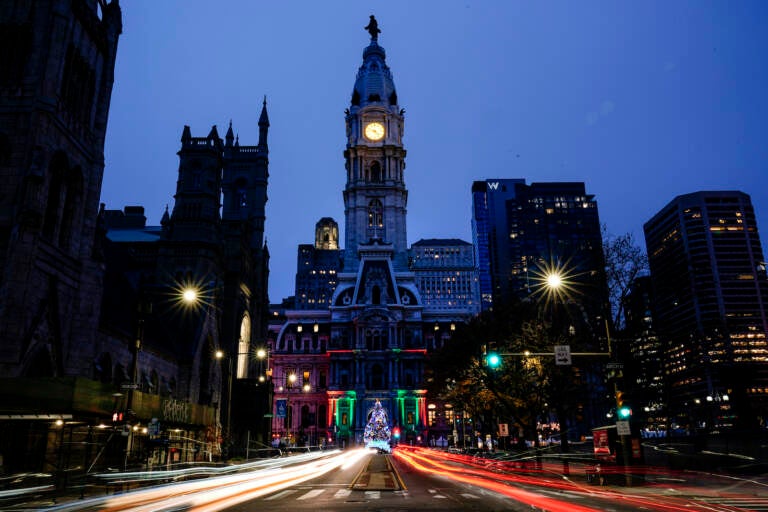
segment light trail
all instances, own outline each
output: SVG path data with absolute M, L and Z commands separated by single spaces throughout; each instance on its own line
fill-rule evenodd
M 73 510 L 96 509 L 106 512 L 151 512 L 163 509 L 183 508 L 192 512 L 214 512 L 272 493 L 318 477 L 353 461 L 357 461 L 372 451 L 365 449 L 327 452 L 320 456 L 314 455 L 314 460 L 305 460 L 296 465 L 296 459 L 282 459 L 283 466 L 276 466 L 234 474 L 154 487 L 125 493 L 118 496 L 96 498 L 49 509 L 61 512 Z M 286 467 L 285 463 L 290 461 L 291 465 Z
M 412 453 L 406 453 L 402 450 L 396 450 L 394 455 L 403 460 L 415 468 L 427 473 L 440 475 L 453 480 L 492 490 L 520 502 L 554 512 L 599 512 L 599 509 L 579 505 L 559 500 L 514 487 L 498 481 L 497 475 L 486 471 L 473 470 L 467 471 L 468 468 L 452 467 L 434 462 L 425 457 Z M 421 461 L 431 466 L 423 465 Z
M 421 471 L 489 489 L 521 502 L 555 512 L 604 510 L 577 505 L 513 487 L 512 484 L 536 486 L 589 495 L 590 497 L 603 499 L 662 512 L 691 512 L 691 500 L 658 495 L 644 496 L 592 488 L 577 484 L 559 474 L 559 480 L 548 479 L 543 476 L 530 476 L 518 474 L 531 470 L 508 467 L 500 471 L 501 463 L 492 464 L 493 470 L 487 469 L 477 462 L 474 457 L 447 453 L 445 459 L 462 465 L 456 466 L 434 460 L 436 451 L 423 448 L 408 448 L 398 447 L 393 455 Z M 542 469 L 536 468 L 533 472 L 542 473 Z

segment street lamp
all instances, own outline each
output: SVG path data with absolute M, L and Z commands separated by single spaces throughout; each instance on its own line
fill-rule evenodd
M 258 379 L 260 383 L 264 383 L 269 376 L 271 375 L 271 371 L 269 367 L 268 351 L 264 348 L 260 348 L 256 350 L 256 356 L 259 361 L 259 374 Z M 263 365 L 266 359 L 266 369 L 264 372 Z
M 231 356 L 225 354 L 223 350 L 219 349 L 215 353 L 215 357 L 219 362 L 226 357 L 226 379 L 227 385 L 225 397 L 223 395 L 221 401 L 225 398 L 224 419 L 222 427 L 225 437 L 229 437 L 230 433 L 231 406 L 232 394 L 232 360 Z M 221 408 L 219 414 L 221 417 Z

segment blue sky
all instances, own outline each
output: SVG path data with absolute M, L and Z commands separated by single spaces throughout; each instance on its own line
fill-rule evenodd
M 633 233 L 643 246 L 642 224 L 677 195 L 702 190 L 740 190 L 751 195 L 765 246 L 768 233 L 768 1 L 534 1 L 500 0 L 276 1 L 130 0 L 122 2 L 124 29 L 120 41 L 105 152 L 106 166 L 101 199 L 110 210 L 142 204 L 151 224 L 158 224 L 166 205 L 172 206 L 177 177 L 179 141 L 184 124 L 190 125 L 193 136 L 205 136 L 215 123 L 223 136 L 230 119 L 242 145 L 256 144 L 261 101 L 266 94 L 270 119 L 270 177 L 265 231 L 271 254 L 270 301 L 277 302 L 293 293 L 297 244 L 312 242 L 316 220 L 329 215 L 339 222 L 343 242 L 344 114 L 369 36 L 365 29 L 370 13 L 376 15 L 401 106 L 406 109 L 405 143 L 409 244 L 422 238 L 453 237 L 471 241 L 471 182 L 488 178 L 523 178 L 527 181 L 582 181 L 597 200 L 601 220 L 612 234 Z

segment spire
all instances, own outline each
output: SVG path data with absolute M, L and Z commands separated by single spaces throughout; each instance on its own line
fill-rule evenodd
M 258 123 L 259 129 L 259 137 L 258 146 L 267 147 L 267 136 L 269 125 L 269 121 L 267 112 L 266 101 L 266 96 L 264 96 L 262 109 Z
M 363 62 L 358 71 L 352 95 L 351 103 L 352 107 L 374 104 L 384 106 L 397 106 L 397 96 L 392 74 L 386 63 L 386 52 L 378 43 L 378 36 L 380 32 L 375 18 L 371 14 L 371 20 L 366 28 L 371 34 L 370 44 L 363 50 Z
M 166 205 L 164 213 L 161 220 L 161 225 L 163 226 L 167 225 L 170 221 L 170 217 L 169 212 L 168 205 Z
M 189 125 L 185 125 L 182 132 L 181 141 L 183 145 L 189 143 L 191 140 L 191 133 Z
M 218 134 L 216 125 L 213 125 L 211 130 L 207 137 L 207 139 L 214 139 L 212 140 L 217 141 L 219 140 L 219 136 Z
M 232 126 L 232 120 L 230 120 L 228 129 L 226 135 L 226 145 L 227 147 L 231 147 L 233 143 L 234 138 Z

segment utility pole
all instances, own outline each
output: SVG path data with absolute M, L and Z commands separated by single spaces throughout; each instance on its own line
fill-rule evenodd
M 623 391 L 620 390 L 619 381 L 619 377 L 615 376 L 613 380 L 614 386 L 614 396 L 616 405 L 617 429 L 617 434 L 619 435 L 625 476 L 625 481 L 627 486 L 631 486 L 633 478 L 629 468 L 631 456 L 631 430 L 629 435 L 619 431 L 619 421 L 624 421 L 631 425 L 630 414 L 623 418 L 620 412 L 625 409 L 623 401 Z M 605 325 L 609 354 L 611 354 L 611 359 L 616 365 L 620 364 L 617 360 L 615 351 L 613 350 L 608 321 L 606 317 Z

